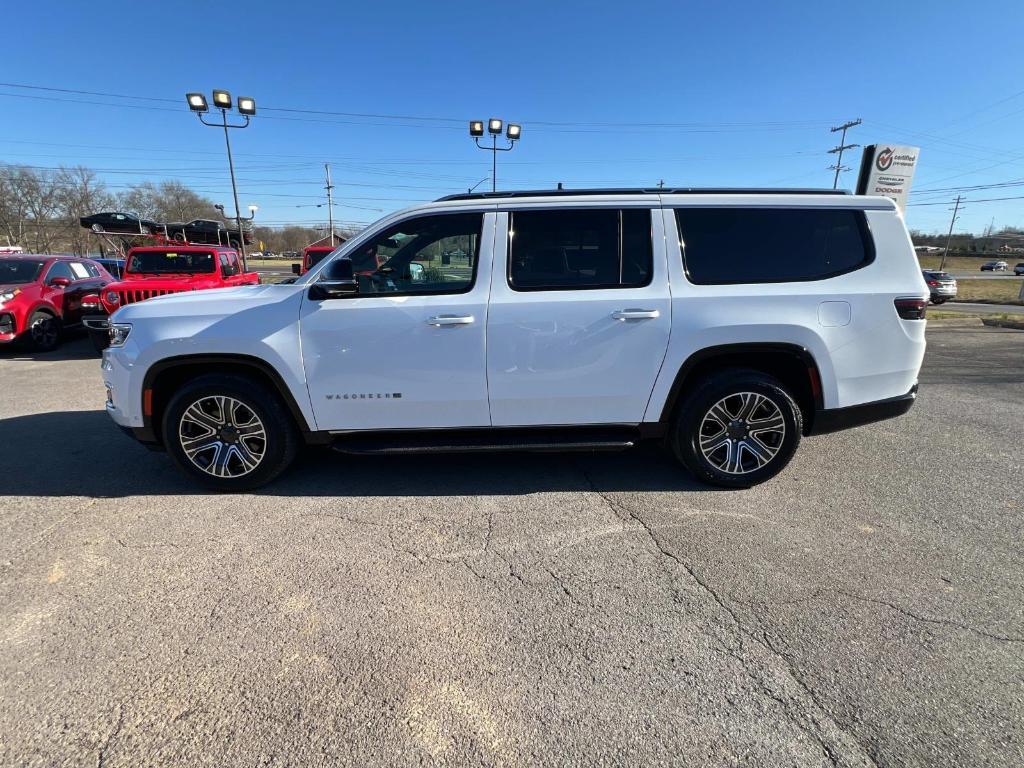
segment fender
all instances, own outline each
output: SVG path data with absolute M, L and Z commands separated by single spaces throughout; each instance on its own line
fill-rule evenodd
M 320 442 L 317 438 L 318 433 L 311 430 L 291 391 L 278 371 L 269 363 L 257 357 L 242 354 L 198 353 L 160 359 L 148 368 L 144 376 L 142 389 L 143 407 L 142 411 L 144 426 L 135 431 L 136 437 L 146 443 L 157 443 L 157 426 L 154 422 L 152 410 L 153 386 L 160 375 L 176 368 L 187 367 L 199 365 L 207 368 L 219 365 L 254 370 L 264 375 L 271 383 L 284 402 L 306 442 Z
M 794 344 L 771 342 L 748 342 L 713 346 L 701 349 L 691 354 L 683 363 L 677 373 L 662 408 L 658 424 L 667 425 L 689 374 L 700 364 L 716 357 L 727 357 L 746 356 L 766 352 L 790 356 L 800 361 L 807 371 L 808 383 L 814 401 L 813 406 L 816 411 L 822 410 L 824 406 L 819 368 L 813 356 L 806 347 Z

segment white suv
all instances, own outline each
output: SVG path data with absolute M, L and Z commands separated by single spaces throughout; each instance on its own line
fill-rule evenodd
M 389 216 L 354 237 L 296 282 L 167 295 L 117 310 L 102 365 L 110 417 L 145 443 L 166 449 L 186 472 L 220 490 L 243 490 L 268 482 L 288 466 L 300 443 L 327 444 L 346 452 L 391 454 L 423 451 L 620 450 L 644 439 L 661 439 L 694 475 L 713 484 L 743 488 L 770 478 L 788 463 L 802 437 L 903 414 L 913 405 L 925 344 L 925 310 L 930 297 L 902 219 L 891 200 L 822 191 L 700 190 L 565 191 L 457 195 Z

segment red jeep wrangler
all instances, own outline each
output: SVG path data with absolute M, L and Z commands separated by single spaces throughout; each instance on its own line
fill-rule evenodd
M 159 296 L 181 292 L 255 284 L 261 282 L 256 272 L 243 272 L 237 252 L 230 248 L 206 245 L 183 245 L 179 246 L 144 246 L 132 248 L 126 256 L 124 271 L 120 281 L 111 283 L 98 293 L 84 298 L 83 305 L 93 313 L 83 318 L 97 351 L 107 347 L 108 317 L 123 305 Z

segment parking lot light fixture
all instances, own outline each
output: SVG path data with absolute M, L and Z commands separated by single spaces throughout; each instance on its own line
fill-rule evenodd
M 508 142 L 508 146 L 500 148 L 497 144 L 497 139 L 501 134 L 505 125 L 503 120 L 499 118 L 490 118 L 487 122 L 487 131 L 492 137 L 491 147 L 480 143 L 480 139 L 484 134 L 484 121 L 474 120 L 469 122 L 469 132 L 478 148 L 491 151 L 492 155 L 492 192 L 496 192 L 496 159 L 498 151 L 510 151 L 521 136 L 521 125 L 512 123 L 507 124 L 505 136 Z
M 213 102 L 216 107 L 222 109 L 231 109 L 232 105 L 232 99 L 230 93 L 224 90 L 213 90 Z
M 202 113 L 207 112 L 209 108 L 205 95 L 201 93 L 188 93 L 186 96 L 189 107 L 193 112 Z
M 189 107 L 204 125 L 223 129 L 224 133 L 235 209 L 234 216 L 237 228 L 239 247 L 243 270 L 247 270 L 247 263 L 244 233 L 242 227 L 243 220 L 251 221 L 256 209 L 250 208 L 252 215 L 247 219 L 241 216 L 230 141 L 229 128 L 246 128 L 256 111 L 255 100 L 251 97 L 240 97 L 237 102 L 237 109 L 244 119 L 242 123 L 233 123 L 228 121 L 228 112 L 232 107 L 232 97 L 228 91 L 216 89 L 212 93 L 212 103 L 221 112 L 222 118 L 220 122 L 208 122 L 203 116 L 208 110 L 205 95 L 197 92 L 191 92 L 186 94 Z M 225 218 L 223 206 L 217 206 Z

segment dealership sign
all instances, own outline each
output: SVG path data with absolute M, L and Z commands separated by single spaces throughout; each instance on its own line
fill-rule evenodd
M 905 211 L 910 188 L 920 151 L 918 147 L 883 144 L 873 144 L 864 148 L 856 190 L 857 194 L 884 196 L 895 201 L 901 212 Z

